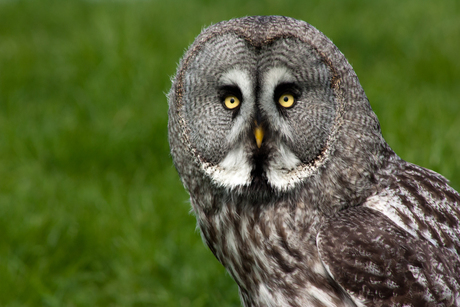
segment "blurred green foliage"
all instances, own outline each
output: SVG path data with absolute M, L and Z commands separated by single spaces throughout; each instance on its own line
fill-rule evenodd
M 239 306 L 236 285 L 204 245 L 195 229 L 195 219 L 189 212 L 187 197 L 170 159 L 167 138 L 167 104 L 165 96 L 180 56 L 203 27 L 222 20 L 248 15 L 286 15 L 310 22 L 334 41 L 353 65 L 380 121 L 385 138 L 402 158 L 437 171 L 449 178 L 456 189 L 460 188 L 460 22 L 460 3 L 455 0 L 414 0 L 274 1 L 175 0 L 169 1 L 0 1 L 0 306 Z

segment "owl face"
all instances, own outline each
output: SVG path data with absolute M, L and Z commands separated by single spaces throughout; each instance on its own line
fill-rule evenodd
M 215 183 L 232 189 L 253 184 L 263 184 L 277 190 L 286 190 L 292 188 L 300 180 L 309 174 L 308 169 L 323 159 L 336 115 L 336 105 L 334 93 L 331 84 L 331 73 L 328 66 L 311 46 L 293 37 L 282 37 L 260 46 L 254 46 L 246 39 L 234 33 L 228 33 L 224 35 L 212 37 L 189 61 L 189 67 L 184 75 L 183 112 L 185 122 L 188 127 L 188 136 L 203 164 L 203 169 Z

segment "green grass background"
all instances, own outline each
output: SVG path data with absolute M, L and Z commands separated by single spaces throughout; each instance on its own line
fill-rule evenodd
M 310 22 L 334 41 L 354 67 L 380 121 L 385 139 L 402 158 L 437 171 L 449 178 L 456 189 L 460 188 L 460 2 L 455 0 L 321 1 L 273 1 L 182 0 L 162 1 L 0 1 L 0 306 L 239 306 L 237 287 L 202 242 L 195 228 L 195 219 L 189 212 L 188 196 L 182 187 L 169 155 L 167 139 L 167 104 L 165 96 L 180 56 L 203 27 L 222 20 L 248 15 L 287 15 Z

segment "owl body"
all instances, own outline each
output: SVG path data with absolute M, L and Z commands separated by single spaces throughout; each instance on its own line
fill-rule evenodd
M 341 52 L 321 32 L 304 22 L 280 16 L 256 16 L 222 22 L 205 29 L 197 38 L 182 59 L 169 96 L 169 137 L 172 157 L 184 185 L 189 192 L 192 206 L 204 241 L 237 283 L 244 306 L 439 306 L 460 306 L 460 197 L 442 176 L 404 161 L 395 154 L 383 139 L 378 121 L 353 70 Z

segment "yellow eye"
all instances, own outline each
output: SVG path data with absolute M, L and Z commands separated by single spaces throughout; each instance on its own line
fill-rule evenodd
M 288 94 L 290 93 L 286 93 L 281 95 L 278 101 L 281 106 L 285 108 L 289 108 L 290 107 L 294 104 L 295 100 L 293 96 L 294 95 Z
M 229 109 L 234 109 L 239 106 L 240 102 L 240 101 L 237 97 L 233 96 L 227 96 L 224 101 L 225 107 Z

